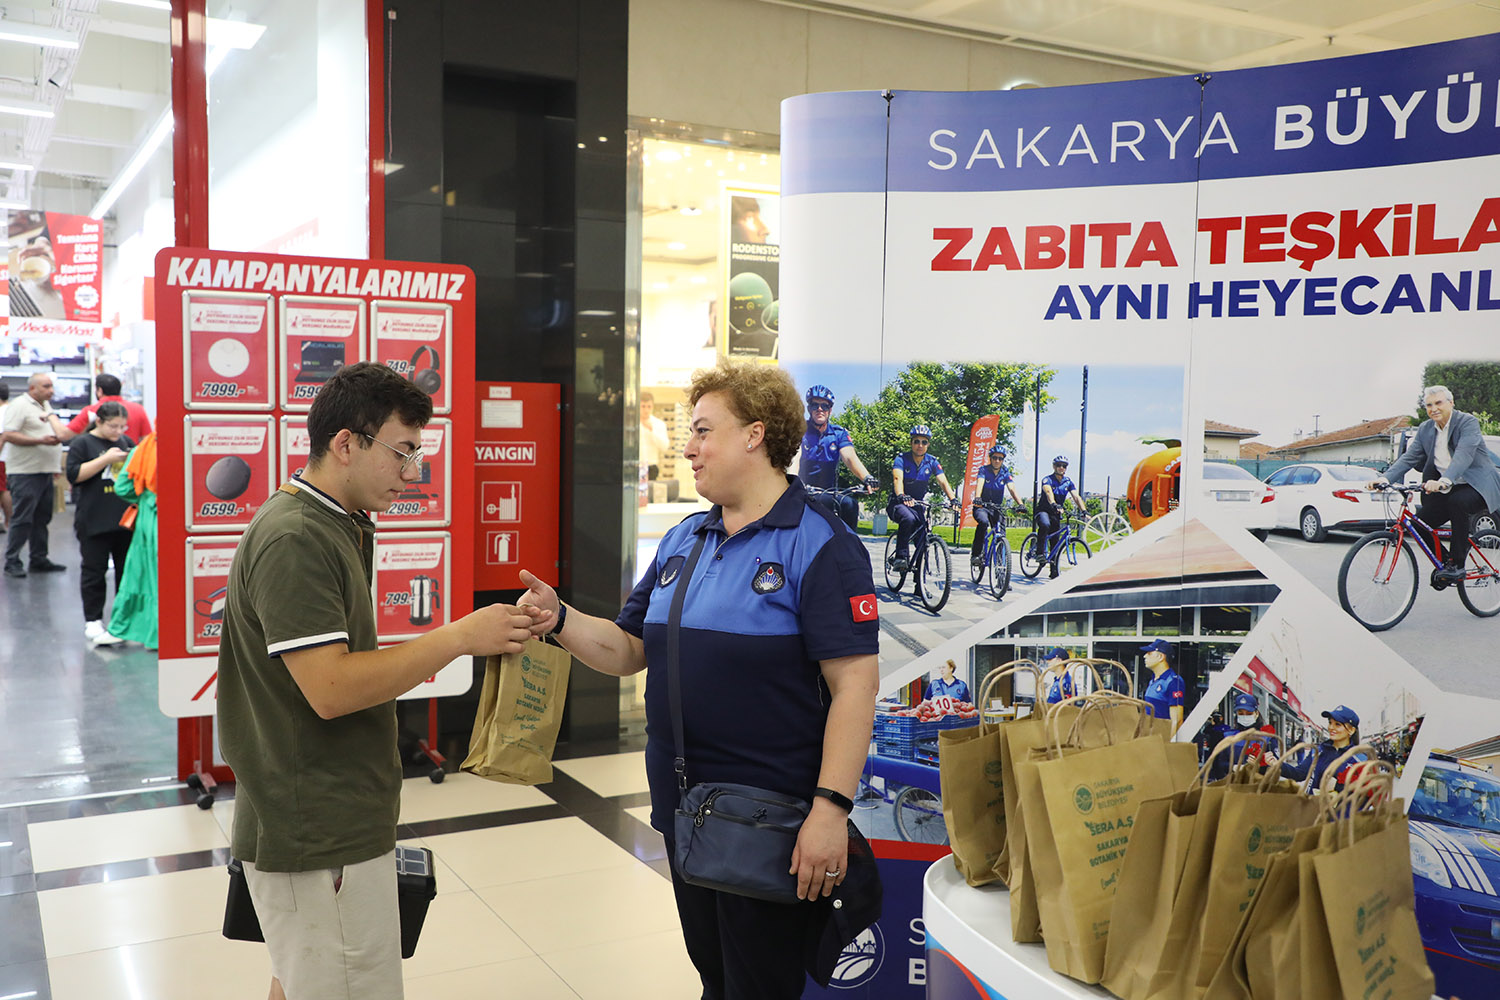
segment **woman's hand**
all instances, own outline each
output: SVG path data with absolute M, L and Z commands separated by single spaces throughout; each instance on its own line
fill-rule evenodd
M 555 589 L 528 571 L 523 569 L 520 573 L 521 582 L 529 589 L 516 601 L 519 608 L 533 607 L 542 611 L 533 621 L 530 626 L 531 635 L 539 638 L 549 633 L 554 626 L 560 604 Z
M 821 797 L 814 799 L 809 815 L 801 827 L 791 860 L 790 874 L 797 875 L 798 884 L 797 893 L 799 899 L 814 899 L 819 895 L 828 896 L 846 875 L 848 842 L 847 815 L 830 801 Z

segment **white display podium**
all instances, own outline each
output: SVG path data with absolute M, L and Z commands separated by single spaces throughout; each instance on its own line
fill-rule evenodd
M 1022 944 L 1012 941 L 1008 892 L 1000 882 L 980 888 L 969 887 L 949 856 L 932 863 L 923 880 L 923 919 L 928 938 L 928 1000 L 974 1000 L 974 983 L 967 982 L 950 993 L 945 984 L 950 981 L 934 967 L 941 959 L 934 955 L 934 946 L 953 955 L 986 990 L 1006 1000 L 1063 1000 L 1113 998 L 1103 987 L 1082 984 L 1050 969 L 1043 944 Z

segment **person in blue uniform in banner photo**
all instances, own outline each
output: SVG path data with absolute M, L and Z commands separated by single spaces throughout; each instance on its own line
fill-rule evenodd
M 969 687 L 964 680 L 956 678 L 956 665 L 953 659 L 947 659 L 941 667 L 941 677 L 930 680 L 924 691 L 923 699 L 929 701 L 941 697 L 948 697 L 956 701 L 973 703 L 973 697 Z
M 887 514 L 897 525 L 896 551 L 892 562 L 899 572 L 904 572 L 909 566 L 909 544 L 912 533 L 921 519 L 913 505 L 925 498 L 931 484 L 935 482 L 951 502 L 955 500 L 955 495 L 938 460 L 928 453 L 931 436 L 929 426 L 919 423 L 910 429 L 910 451 L 896 457 L 893 464 L 893 498 L 887 508 Z
M 1046 700 L 1047 704 L 1057 704 L 1064 700 L 1075 696 L 1075 687 L 1070 673 L 1063 669 L 1063 665 L 1071 656 L 1063 647 L 1054 647 L 1047 653 L 1042 676 L 1047 678 L 1050 674 L 1050 682 L 1047 687 Z
M 787 372 L 774 366 L 721 364 L 693 375 L 691 433 L 682 455 L 691 464 L 697 492 L 714 504 L 669 530 L 616 620 L 594 617 L 560 602 L 553 588 L 528 571 L 520 575 L 528 589 L 518 603 L 543 610 L 537 634 L 548 632 L 581 662 L 607 675 L 627 676 L 646 670 L 647 768 L 653 827 L 664 835 L 685 947 L 702 981 L 704 997 L 728 1000 L 795 1000 L 805 989 L 806 942 L 821 940 L 832 907 L 811 903 L 829 895 L 847 873 L 848 819 L 870 743 L 878 684 L 879 608 L 866 547 L 832 513 L 809 498 L 800 480 L 786 474 L 804 430 L 802 399 Z M 796 796 L 812 804 L 786 864 L 796 876 L 800 903 L 776 903 L 686 883 L 675 868 L 674 815 L 680 802 L 675 759 L 683 759 L 686 783 L 732 782 Z M 676 747 L 669 684 L 669 635 L 676 634 L 684 746 Z M 668 624 L 680 591 L 680 626 Z M 701 556 L 690 570 L 686 565 L 702 540 Z
M 1042 479 L 1036 510 L 1036 517 L 1038 537 L 1036 544 L 1043 546 L 1041 551 L 1035 555 L 1038 560 L 1047 557 L 1051 551 L 1055 536 L 1061 528 L 1067 501 L 1071 497 L 1081 514 L 1086 508 L 1074 482 L 1067 475 L 1069 460 L 1065 455 L 1058 455 L 1053 460 L 1053 472 Z M 1050 578 L 1055 578 L 1060 574 L 1057 558 L 1050 558 Z
M 1019 506 L 1022 500 L 1013 483 L 1013 475 L 1004 462 L 1007 455 L 1005 448 L 997 444 L 990 449 L 988 464 L 979 470 L 975 480 L 976 489 L 975 496 L 980 500 L 1002 506 L 1007 492 Z M 972 511 L 976 524 L 971 553 L 971 563 L 978 565 L 982 563 L 985 544 L 990 526 L 991 516 L 990 512 L 976 505 Z M 1004 531 L 1004 518 L 999 517 L 995 526 L 998 531 Z
M 1328 720 L 1328 738 L 1320 743 L 1311 754 L 1303 754 L 1300 760 L 1284 764 L 1281 773 L 1283 777 L 1301 781 L 1305 779 L 1308 790 L 1320 788 L 1329 767 L 1351 747 L 1359 744 L 1359 716 L 1347 706 L 1341 705 L 1321 713 Z M 1334 789 L 1340 789 L 1357 773 L 1359 764 L 1370 759 L 1366 753 L 1360 752 L 1340 766 L 1335 778 Z
M 1232 723 L 1222 727 L 1215 743 L 1248 731 L 1258 731 L 1259 735 L 1237 744 L 1214 759 L 1209 775 L 1210 781 L 1226 777 L 1231 767 L 1246 761 L 1262 766 L 1274 763 L 1281 753 L 1280 740 L 1262 721 L 1258 700 L 1253 694 L 1241 692 L 1235 695 L 1233 704 L 1234 712 Z
M 1173 645 L 1165 640 L 1158 639 L 1141 647 L 1147 667 L 1153 675 L 1142 696 L 1150 708 L 1154 717 L 1171 720 L 1173 734 L 1182 726 L 1185 710 L 1185 683 L 1172 664 Z
M 809 387 L 805 394 L 807 421 L 800 448 L 799 476 L 804 486 L 832 490 L 838 487 L 838 468 L 841 463 L 870 490 L 877 487 L 878 481 L 863 464 L 846 429 L 833 423 L 830 418 L 835 398 L 831 389 L 820 384 Z M 817 501 L 835 512 L 852 531 L 857 529 L 858 504 L 852 496 L 838 497 L 819 495 Z

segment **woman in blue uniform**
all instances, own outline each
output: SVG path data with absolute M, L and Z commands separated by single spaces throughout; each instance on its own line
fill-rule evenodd
M 735 782 L 797 796 L 813 803 L 787 863 L 805 900 L 829 895 L 846 872 L 848 815 L 869 747 L 879 675 L 877 604 L 867 549 L 827 509 L 809 499 L 799 480 L 786 474 L 805 426 L 800 398 L 789 376 L 778 367 L 724 364 L 693 377 L 691 434 L 685 450 L 699 494 L 716 504 L 710 511 L 691 514 L 669 532 L 616 620 L 594 617 L 562 604 L 553 588 L 526 571 L 521 578 L 529 589 L 519 603 L 544 609 L 535 631 L 547 631 L 585 665 L 619 677 L 646 670 L 647 770 L 652 802 L 651 825 L 667 838 L 667 858 L 674 859 L 673 818 L 679 799 L 673 758 L 684 757 L 687 783 Z M 780 904 L 686 884 L 673 867 L 673 884 L 686 947 L 703 983 L 703 996 L 728 1000 L 794 1000 L 805 989 L 804 945 L 819 909 L 806 903 Z M 677 630 L 684 747 L 675 747 L 667 668 L 670 607 L 682 587 L 687 587 Z M 702 538 L 701 557 L 689 574 L 685 565 Z
M 1358 745 L 1360 741 L 1358 732 L 1359 716 L 1351 709 L 1343 705 L 1321 713 L 1328 721 L 1328 739 L 1322 742 L 1311 755 L 1305 753 L 1300 761 L 1283 764 L 1281 776 L 1297 780 L 1307 779 L 1307 788 L 1319 789 L 1329 766 L 1352 746 Z M 1357 770 L 1356 765 L 1370 758 L 1361 751 L 1340 767 L 1335 779 L 1335 788 L 1342 788 L 1351 775 L 1351 769 Z
M 989 464 L 978 471 L 975 482 L 976 490 L 974 494 L 979 500 L 1003 506 L 1007 491 L 1019 506 L 1022 501 L 1013 483 L 1013 475 L 1004 463 L 1006 452 L 1003 446 L 997 444 L 989 450 Z M 982 564 L 986 538 L 990 527 L 991 515 L 989 511 L 976 505 L 973 510 L 976 526 L 971 551 L 971 563 L 978 565 Z M 996 525 L 997 530 L 1005 530 L 1002 517 Z
M 1185 709 L 1185 685 L 1181 677 L 1172 666 L 1171 655 L 1174 651 L 1172 644 L 1164 640 L 1158 639 L 1141 647 L 1147 668 L 1152 672 L 1153 678 L 1146 688 L 1142 697 L 1150 707 L 1154 717 L 1171 719 L 1173 734 L 1182 726 Z
M 925 498 L 931 484 L 935 482 L 942 490 L 950 502 L 955 500 L 955 495 L 938 460 L 927 452 L 931 436 L 929 426 L 919 423 L 910 429 L 910 451 L 895 458 L 893 465 L 893 498 L 887 508 L 887 514 L 897 525 L 896 551 L 892 561 L 897 571 L 904 572 L 909 566 L 909 540 L 920 520 L 920 516 L 913 508 L 914 503 Z
M 951 659 L 947 659 L 942 666 L 940 677 L 929 681 L 924 692 L 924 699 L 929 701 L 939 697 L 949 697 L 956 701 L 973 703 L 973 696 L 967 683 L 961 679 L 956 678 L 956 663 Z

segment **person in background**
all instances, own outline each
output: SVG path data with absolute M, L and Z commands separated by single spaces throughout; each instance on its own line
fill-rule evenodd
M 910 451 L 896 457 L 893 463 L 893 497 L 887 508 L 887 515 L 897 523 L 896 549 L 891 563 L 901 573 L 909 567 L 909 540 L 922 517 L 913 509 L 915 503 L 924 499 L 932 482 L 936 482 L 951 503 L 956 496 L 948 482 L 940 462 L 928 452 L 931 435 L 930 428 L 924 424 L 917 424 L 910 429 Z
M 990 448 L 988 464 L 978 471 L 975 482 L 975 491 L 972 495 L 978 499 L 1002 507 L 1007 492 L 1019 506 L 1023 502 L 1014 485 L 1012 472 L 1005 466 L 1006 451 L 1004 447 L 998 444 Z M 976 524 L 971 551 L 971 563 L 978 565 L 982 563 L 986 538 L 990 527 L 990 511 L 976 504 L 972 510 Z M 997 516 L 996 530 L 1005 531 L 1004 518 Z
M 97 406 L 93 424 L 69 443 L 64 474 L 73 485 L 76 504 L 74 527 L 81 551 L 80 588 L 85 624 L 84 635 L 98 646 L 118 645 L 122 640 L 108 632 L 103 621 L 109 564 L 114 561 L 115 593 L 119 595 L 133 532 L 120 524 L 130 507 L 115 495 L 114 484 L 134 443 L 125 432 L 129 420 L 124 405 L 110 400 Z
M 158 649 L 157 550 L 157 461 L 156 438 L 153 432 L 132 449 L 114 483 L 115 497 L 135 510 L 131 544 L 126 557 L 124 579 L 118 581 L 112 612 L 106 631 L 121 641 L 138 642 L 152 650 Z
M 1227 776 L 1230 768 L 1245 760 L 1260 766 L 1274 763 L 1281 754 L 1280 740 L 1262 720 L 1258 699 L 1250 693 L 1241 692 L 1235 695 L 1233 724 L 1221 727 L 1218 741 L 1254 730 L 1259 735 L 1236 744 L 1231 751 L 1226 751 L 1215 758 L 1208 778 L 1213 780 Z
M 528 571 L 520 575 L 528 590 L 518 603 L 542 609 L 541 627 L 582 662 L 602 673 L 623 677 L 646 670 L 647 771 L 652 803 L 651 825 L 665 837 L 669 864 L 675 860 L 674 815 L 680 800 L 673 759 L 684 759 L 686 783 L 729 781 L 796 796 L 812 803 L 787 863 L 803 901 L 792 904 L 769 902 L 685 883 L 673 866 L 673 885 L 686 949 L 702 980 L 702 996 L 719 1000 L 794 1000 L 804 995 L 806 938 L 822 926 L 808 900 L 829 895 L 846 874 L 848 816 L 869 748 L 878 682 L 879 621 L 869 557 L 864 545 L 787 474 L 803 425 L 801 401 L 789 376 L 780 367 L 725 364 L 695 373 L 691 387 L 692 432 L 683 454 L 693 467 L 698 493 L 716 506 L 690 515 L 665 535 L 653 560 L 613 622 L 563 605 L 552 587 Z M 676 747 L 668 691 L 669 608 L 682 595 L 679 674 L 685 746 Z M 776 725 L 749 706 L 775 706 Z M 684 566 L 700 543 L 702 557 L 690 574 Z
M 0 432 L 0 514 L 3 514 L 4 522 L 0 527 L 0 532 L 8 531 L 12 516 L 12 498 L 6 477 L 5 455 L 6 447 L 3 432 Z M 7 384 L 0 382 L 0 427 L 3 427 L 3 414 L 10 395 L 10 390 Z
M 1182 726 L 1185 710 L 1185 683 L 1172 666 L 1171 655 L 1174 651 L 1172 644 L 1162 639 L 1158 639 L 1140 647 L 1147 667 L 1152 673 L 1153 678 L 1144 691 L 1143 698 L 1151 708 L 1153 717 L 1171 719 L 1171 729 L 1174 734 Z
M 1283 764 L 1281 776 L 1298 781 L 1307 779 L 1306 787 L 1310 789 L 1320 788 L 1328 768 L 1351 747 L 1359 744 L 1359 716 L 1347 706 L 1341 705 L 1320 714 L 1328 720 L 1328 739 L 1319 744 L 1314 753 L 1302 755 L 1302 760 Z M 1370 759 L 1362 750 L 1341 766 L 1335 777 L 1335 788 L 1339 789 L 1358 772 L 1358 764 Z
M 798 471 L 804 486 L 833 491 L 838 485 L 838 468 L 841 463 L 870 490 L 879 485 L 859 458 L 847 429 L 830 422 L 834 399 L 833 391 L 822 384 L 809 387 L 804 396 L 807 408 L 807 425 L 801 441 Z M 852 496 L 836 497 L 820 493 L 815 500 L 836 513 L 851 530 L 857 529 L 858 504 Z
M 52 372 L 36 372 L 30 376 L 26 393 L 10 401 L 5 407 L 3 428 L 6 445 L 7 478 L 14 495 L 14 511 L 6 546 L 4 572 L 9 577 L 24 578 L 31 572 L 59 572 L 65 567 L 50 560 L 48 529 L 53 513 L 54 483 L 61 474 L 61 449 L 59 442 L 65 429 L 48 402 L 55 392 Z M 21 549 L 29 545 L 29 568 L 21 563 Z
M 1068 499 L 1072 499 L 1081 515 L 1086 508 L 1076 486 L 1067 474 L 1069 459 L 1063 455 L 1057 455 L 1053 460 L 1053 472 L 1042 479 L 1036 512 L 1036 518 L 1038 535 L 1036 543 L 1042 549 L 1034 555 L 1038 561 L 1048 556 L 1054 543 L 1054 537 L 1061 529 Z M 1050 567 L 1049 574 L 1052 579 L 1059 575 L 1058 559 L 1052 557 L 1049 561 Z
M 654 395 L 648 391 L 642 391 L 639 398 L 640 402 L 639 459 L 642 465 L 647 467 L 647 479 L 653 481 L 659 478 L 662 453 L 670 451 L 670 443 L 666 424 L 661 418 L 654 415 Z
M 359 361 L 336 372 L 319 391 L 308 414 L 309 460 L 302 476 L 284 484 L 265 501 L 239 542 L 229 573 L 218 662 L 217 728 L 224 760 L 234 769 L 237 784 L 231 850 L 240 861 L 271 959 L 271 1000 L 398 1000 L 403 992 L 395 849 L 402 776 L 394 700 L 457 658 L 523 651 L 534 615 L 509 605 L 493 604 L 408 642 L 378 649 L 372 588 L 374 527 L 365 510 L 384 510 L 421 475 L 421 431 L 431 418 L 431 397 L 382 363 Z
M 131 440 L 139 442 L 152 432 L 152 424 L 148 414 L 140 404 L 125 400 L 120 394 L 122 389 L 120 380 L 113 375 L 102 373 L 95 378 L 96 399 L 77 414 L 66 424 L 64 434 L 59 436 L 62 442 L 68 443 L 76 436 L 82 433 L 89 427 L 98 406 L 105 402 L 116 402 L 124 406 L 128 418 L 126 434 Z
M 1064 700 L 1075 696 L 1075 688 L 1071 674 L 1062 667 L 1071 656 L 1063 647 L 1054 647 L 1047 654 L 1044 662 L 1043 677 L 1050 675 L 1051 679 L 1048 686 L 1045 700 L 1049 704 L 1057 704 Z
M 924 692 L 924 700 L 931 700 L 938 697 L 949 697 L 956 701 L 972 703 L 974 698 L 966 682 L 956 677 L 956 665 L 953 659 L 946 659 L 941 668 L 941 676 L 929 681 Z

